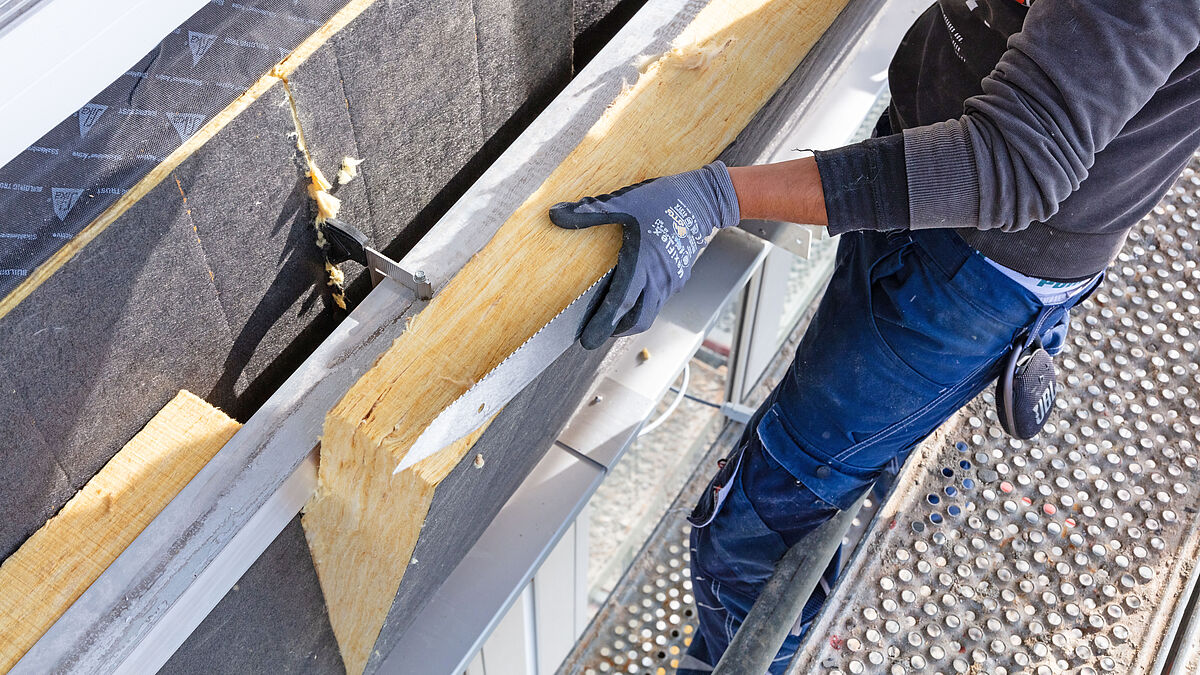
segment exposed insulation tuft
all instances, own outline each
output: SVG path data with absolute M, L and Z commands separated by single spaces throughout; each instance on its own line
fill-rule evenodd
M 344 283 L 344 273 L 338 267 L 327 261 L 324 265 L 329 276 L 328 285 L 332 286 L 341 287 Z
M 339 185 L 344 185 L 349 182 L 358 175 L 358 165 L 365 161 L 364 159 L 358 159 L 348 156 L 343 157 L 341 168 L 337 175 L 337 181 Z
M 706 68 L 712 61 L 736 41 L 736 37 L 728 37 L 718 43 L 710 42 L 703 44 L 691 44 L 674 48 L 658 57 L 643 57 L 638 66 L 638 72 L 644 75 L 655 67 L 661 68 L 676 67 L 688 70 L 694 70 Z
M 299 116 L 296 100 L 286 77 L 278 66 L 271 71 L 283 84 L 286 95 L 285 101 L 289 106 L 294 126 L 294 134 L 288 135 L 295 138 L 297 148 L 302 154 L 306 163 L 306 174 L 309 178 L 308 193 L 316 206 L 314 224 L 317 246 L 323 253 L 328 243 L 324 235 L 324 225 L 330 219 L 336 218 L 340 210 L 341 200 L 328 192 L 333 186 L 312 158 L 303 131 Z M 344 275 L 339 268 L 326 260 L 325 268 L 328 274 L 326 284 L 332 287 L 331 297 L 340 309 L 347 310 L 344 292 Z M 349 166 L 356 172 L 356 165 L 362 161 L 344 156 L 342 167 L 338 174 L 339 182 L 344 183 L 340 178 L 347 169 L 347 160 L 353 163 Z
M 308 159 L 308 170 L 307 175 L 311 178 L 312 191 L 329 191 L 333 186 L 324 175 L 317 165 L 312 161 L 310 156 Z M 303 136 L 298 133 L 297 137 Z
M 719 44 L 711 44 L 703 46 L 693 46 L 672 51 L 670 60 L 666 63 L 688 70 L 692 70 L 706 68 L 713 59 L 724 52 L 737 38 L 731 37 Z
M 322 226 L 329 219 L 336 218 L 341 206 L 341 200 L 322 189 L 317 189 L 317 183 L 315 179 L 309 187 L 309 193 L 311 198 L 315 201 L 317 208 L 317 214 L 315 220 L 317 226 Z

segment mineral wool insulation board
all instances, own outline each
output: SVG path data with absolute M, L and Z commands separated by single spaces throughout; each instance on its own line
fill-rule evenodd
M 314 242 L 303 172 L 293 143 L 294 123 L 280 87 L 275 85 L 184 161 L 35 289 L 0 315 L 0 428 L 0 471 L 14 478 L 0 497 L 0 556 L 6 556 L 63 505 L 179 388 L 190 389 L 244 422 L 344 316 L 326 291 L 323 262 Z M 338 189 L 344 216 L 398 258 L 501 146 L 496 141 L 510 136 L 570 77 L 571 7 L 548 0 L 515 3 L 372 3 L 355 23 L 331 38 L 291 78 L 301 122 L 317 163 L 331 173 L 344 155 L 364 157 L 360 178 Z M 259 2 L 210 2 L 86 105 L 0 170 L 0 240 L 1 296 L 6 297 L 53 252 L 60 249 L 226 104 L 344 5 L 338 2 Z M 369 290 L 364 280 L 351 285 L 351 304 Z M 299 552 L 304 545 L 297 526 L 285 534 Z M 347 265 L 351 283 L 359 273 Z

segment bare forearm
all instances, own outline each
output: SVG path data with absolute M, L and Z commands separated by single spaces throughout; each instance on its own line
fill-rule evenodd
M 811 157 L 773 164 L 730 168 L 729 172 L 737 195 L 742 218 L 772 220 L 825 226 L 828 222 L 820 178 L 815 160 Z

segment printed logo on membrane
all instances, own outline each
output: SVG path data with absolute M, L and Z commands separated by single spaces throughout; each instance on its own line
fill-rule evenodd
M 88 103 L 78 110 L 78 117 L 79 129 L 81 138 L 86 136 L 88 132 L 106 110 L 108 106 L 92 103 Z
M 83 191 L 82 189 L 53 187 L 51 200 L 54 212 L 61 221 L 65 221 L 67 215 L 77 202 Z
M 200 127 L 203 123 L 204 119 L 204 115 L 191 113 L 167 112 L 166 115 L 180 137 L 181 142 L 185 141 L 193 135 Z
M 193 31 L 188 31 L 188 42 L 193 58 L 193 66 L 197 65 L 199 61 L 216 40 L 216 35 L 200 33 Z

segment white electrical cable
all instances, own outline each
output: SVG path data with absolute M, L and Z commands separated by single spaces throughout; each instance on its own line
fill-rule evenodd
M 637 437 L 640 438 L 653 431 L 665 421 L 674 412 L 685 397 L 690 381 L 690 363 L 685 364 L 683 372 L 683 379 L 678 392 L 675 398 L 665 411 L 661 415 L 645 426 L 640 430 Z

